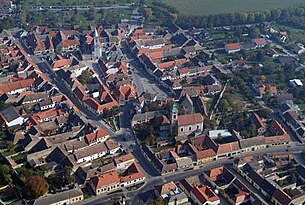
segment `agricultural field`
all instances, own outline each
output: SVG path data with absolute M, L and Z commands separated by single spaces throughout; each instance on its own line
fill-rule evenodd
M 209 15 L 223 13 L 227 13 L 245 11 L 253 11 L 268 10 L 276 8 L 284 8 L 292 6 L 300 3 L 304 3 L 304 0 L 161 0 L 164 2 L 176 8 L 184 14 L 195 15 Z

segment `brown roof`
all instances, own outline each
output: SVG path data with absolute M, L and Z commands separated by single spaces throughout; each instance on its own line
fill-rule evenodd
M 34 79 L 26 79 L 24 80 L 20 80 L 15 82 L 11 82 L 4 85 L 1 85 L 0 88 L 0 93 L 10 92 L 16 90 L 29 87 L 34 83 Z
M 289 135 L 287 134 L 283 134 L 285 135 L 273 136 L 269 137 L 265 137 L 265 140 L 266 144 L 281 143 L 288 142 L 289 144 L 290 140 Z
M 92 146 L 88 146 L 88 147 L 81 150 L 77 151 L 74 155 L 76 159 L 77 160 L 81 159 L 85 157 L 91 156 L 97 153 L 100 153 L 104 151 L 107 151 L 107 149 L 104 143 L 100 143 Z
M 253 120 L 255 125 L 259 128 L 263 127 L 264 129 L 265 125 L 265 124 L 259 116 L 255 113 L 253 113 L 252 117 L 252 121 Z
M 174 190 L 178 189 L 177 188 L 176 184 L 172 181 L 171 182 L 163 184 L 160 188 L 159 193 L 160 195 L 167 194 L 171 191 Z
M 69 66 L 70 63 L 68 59 L 61 59 L 57 61 L 56 61 L 51 65 L 53 69 L 60 68 L 64 67 Z
M 255 44 L 260 46 L 261 45 L 265 45 L 267 42 L 265 38 L 257 38 L 259 39 L 254 39 L 254 42 Z
M 120 181 L 119 175 L 118 175 L 117 171 L 112 171 L 105 173 L 97 177 L 94 177 L 90 179 L 94 186 L 98 189 L 105 186 L 112 184 L 119 183 Z
M 220 144 L 217 151 L 217 154 L 220 154 L 232 152 L 240 149 L 239 142 L 237 141 L 232 142 L 223 144 Z
M 218 196 L 212 191 L 212 189 L 207 186 L 197 187 L 199 186 L 197 186 L 192 189 L 192 192 L 201 203 L 204 204 L 206 202 L 214 202 L 220 200 Z
M 203 116 L 199 113 L 196 113 L 192 114 L 182 115 L 178 116 L 178 126 L 182 126 L 191 125 L 195 124 L 202 123 L 204 120 Z
M 115 149 L 119 147 L 118 143 L 117 143 L 111 139 L 110 139 L 106 141 L 105 144 L 109 150 L 111 150 Z
M 98 130 L 94 133 L 87 134 L 85 137 L 87 141 L 89 144 L 98 140 L 98 139 L 106 137 L 106 136 L 110 134 L 105 130 L 104 129 L 100 129 Z
M 123 155 L 114 159 L 115 163 L 116 164 L 117 164 L 129 161 L 130 160 L 134 159 L 134 156 L 130 153 Z
M 144 175 L 138 164 L 134 162 L 135 163 L 133 163 L 129 166 L 125 172 L 126 175 L 121 177 L 120 180 L 121 182 L 125 182 L 130 181 L 141 178 L 145 177 L 144 176 Z
M 240 43 L 231 43 L 226 45 L 227 49 L 232 50 L 236 50 L 240 49 L 241 45 Z
M 212 169 L 208 171 L 206 171 L 206 173 L 210 179 L 211 177 L 212 179 L 217 177 L 223 174 L 224 172 L 224 166 L 219 166 L 221 167 L 217 167 Z
M 205 158 L 216 156 L 216 152 L 212 149 L 206 149 L 208 150 L 204 150 L 196 152 L 195 157 L 196 155 L 196 159 L 200 159 Z

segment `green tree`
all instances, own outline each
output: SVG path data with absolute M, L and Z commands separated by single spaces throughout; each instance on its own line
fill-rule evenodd
M 0 185 L 6 185 L 11 183 L 12 182 L 10 174 L 10 167 L 7 165 L 0 165 Z
M 264 61 L 265 55 L 264 56 L 263 52 L 259 51 L 256 56 L 256 60 L 259 62 L 260 62 Z
M 92 78 L 91 74 L 88 70 L 84 70 L 80 76 L 78 78 L 79 82 L 83 84 L 88 84 L 92 82 Z

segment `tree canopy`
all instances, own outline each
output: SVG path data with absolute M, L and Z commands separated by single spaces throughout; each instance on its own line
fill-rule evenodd
M 49 186 L 47 182 L 43 177 L 39 176 L 30 176 L 26 178 L 25 189 L 26 195 L 30 198 L 37 198 L 47 193 Z

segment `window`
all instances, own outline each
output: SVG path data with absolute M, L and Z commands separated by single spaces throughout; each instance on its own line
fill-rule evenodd
M 192 127 L 189 127 L 189 131 L 193 130 L 192 129 Z
M 181 128 L 181 132 L 183 132 L 183 128 Z
M 199 125 L 197 125 L 197 129 L 199 129 Z

